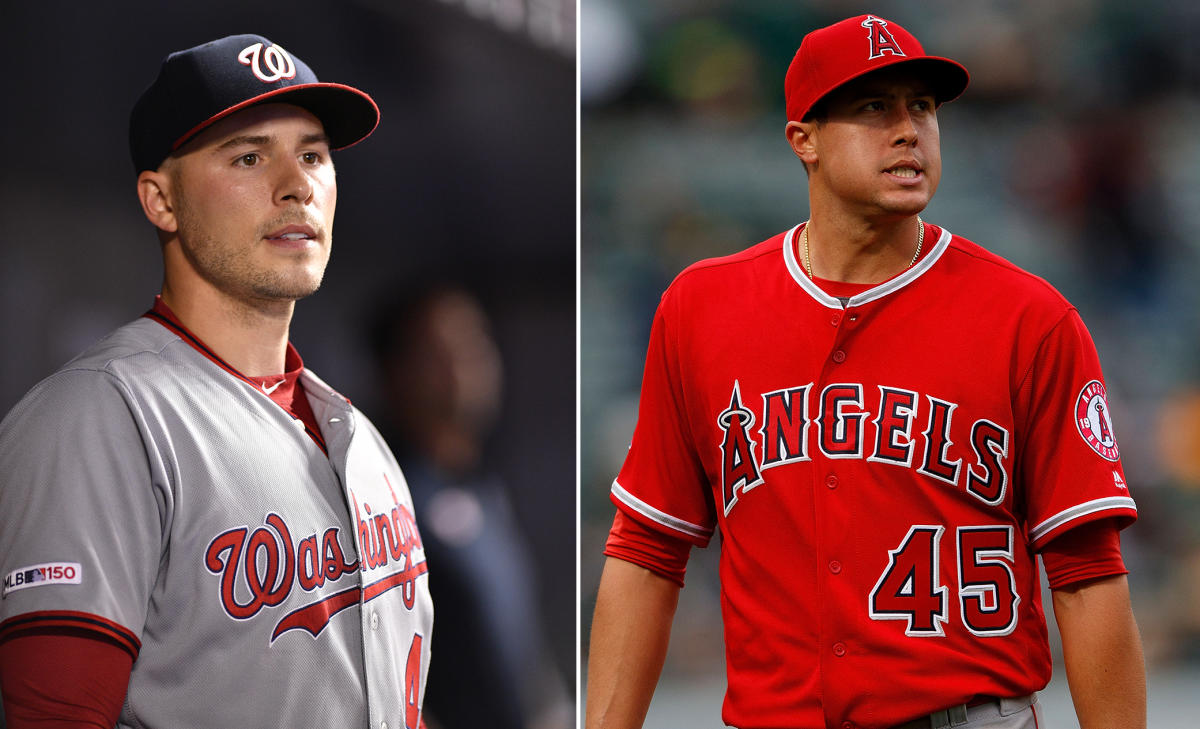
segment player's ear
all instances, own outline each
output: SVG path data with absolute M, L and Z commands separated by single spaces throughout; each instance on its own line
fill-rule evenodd
M 813 122 L 803 122 L 789 121 L 786 126 L 785 133 L 794 154 L 804 162 L 806 166 L 818 162 L 814 140 L 817 124 Z
M 145 215 L 155 227 L 163 231 L 172 233 L 177 231 L 178 225 L 174 211 L 171 185 L 172 181 L 171 176 L 161 169 L 153 171 L 147 170 L 140 173 L 137 180 L 137 194 Z

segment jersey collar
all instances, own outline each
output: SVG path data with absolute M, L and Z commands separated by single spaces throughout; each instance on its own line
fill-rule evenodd
M 188 329 L 162 299 L 161 295 L 156 295 L 153 307 L 142 316 L 154 320 L 177 335 L 181 340 L 229 374 L 251 386 L 256 392 L 274 401 L 261 387 L 260 383 L 242 373 L 224 360 Z M 302 379 L 307 371 L 297 350 L 289 340 L 285 356 L 285 372 L 297 372 L 297 379 Z M 328 451 L 322 434 L 307 424 L 293 412 L 276 402 L 286 412 L 293 418 L 301 423 L 308 434 L 327 456 Z
M 792 277 L 804 291 L 819 303 L 828 308 L 834 309 L 853 308 L 884 297 L 902 288 L 917 279 L 932 267 L 948 247 L 952 236 L 947 230 L 943 229 L 933 249 L 913 266 L 902 273 L 880 284 L 848 298 L 843 306 L 842 300 L 828 294 L 809 278 L 797 257 L 795 249 L 795 238 L 803 223 L 794 227 L 786 233 L 782 248 L 785 264 Z
M 142 316 L 153 319 L 181 337 L 185 342 L 226 371 L 238 378 L 258 388 L 260 383 L 243 374 L 223 359 L 187 328 L 163 300 L 161 295 L 156 295 L 153 307 Z M 303 361 L 295 347 L 288 341 L 285 353 L 285 374 L 302 371 L 304 367 Z

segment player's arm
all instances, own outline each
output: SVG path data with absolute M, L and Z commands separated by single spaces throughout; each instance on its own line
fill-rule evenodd
M 116 724 L 125 698 L 133 660 L 132 655 L 116 643 L 97 635 L 93 636 L 81 631 L 46 631 L 21 634 L 0 641 L 0 693 L 3 699 L 3 717 L 8 729 L 109 729 Z
M 592 626 L 588 667 L 586 709 L 586 729 L 635 729 L 642 726 L 665 659 L 671 625 L 678 601 L 679 584 L 625 560 L 609 557 L 603 569 Z
M 1123 574 L 1068 585 L 1052 591 L 1055 615 L 1062 638 L 1067 678 L 1081 729 L 1143 729 L 1147 726 L 1145 669 L 1142 645 L 1131 607 L 1127 580 Z
M 7 575 L 52 562 L 72 567 L 74 582 L 52 575 L 8 587 L 0 604 L 0 684 L 7 727 L 113 727 L 124 701 L 131 669 L 140 647 L 140 636 L 130 627 L 143 625 L 152 585 L 161 563 L 164 518 L 151 469 L 135 404 L 120 381 L 107 372 L 81 369 L 60 372 L 40 384 L 18 404 L 0 426 L 0 573 Z

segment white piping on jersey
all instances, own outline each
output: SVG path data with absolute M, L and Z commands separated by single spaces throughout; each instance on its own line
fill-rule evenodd
M 1136 510 L 1136 505 L 1133 499 L 1129 497 L 1106 497 L 1079 504 L 1067 509 L 1047 519 L 1035 526 L 1030 532 L 1031 541 L 1036 542 L 1043 536 L 1053 530 L 1069 522 L 1088 515 L 1102 511 L 1128 508 Z
M 710 539 L 713 533 L 713 529 L 704 527 L 679 519 L 659 510 L 635 497 L 614 480 L 612 487 L 612 493 L 623 503 L 644 516 L 656 522 L 672 529 L 700 539 Z
M 826 293 L 811 279 L 805 273 L 795 254 L 794 245 L 795 234 L 803 224 L 799 224 L 785 234 L 782 248 L 786 267 L 799 285 L 818 302 L 829 308 L 841 310 L 864 304 L 886 296 L 913 282 L 933 266 L 948 247 L 952 235 L 943 228 L 937 243 L 929 253 L 914 265 L 899 275 L 881 284 L 849 298 L 843 307 L 842 300 Z

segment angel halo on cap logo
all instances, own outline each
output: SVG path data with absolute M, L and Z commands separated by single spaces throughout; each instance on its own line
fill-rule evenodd
M 882 57 L 885 53 L 902 56 L 906 56 L 895 39 L 887 28 L 887 21 L 870 15 L 861 22 L 862 27 L 868 29 L 870 42 L 870 60 Z
M 263 43 L 257 42 L 240 51 L 238 58 L 239 62 L 250 67 L 256 77 L 265 83 L 270 83 L 287 78 L 293 78 L 296 72 L 294 63 L 288 53 L 275 43 L 263 51 Z M 264 61 L 271 75 L 265 74 L 260 64 L 260 59 Z

